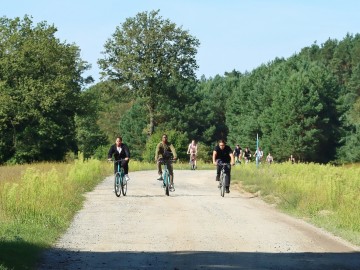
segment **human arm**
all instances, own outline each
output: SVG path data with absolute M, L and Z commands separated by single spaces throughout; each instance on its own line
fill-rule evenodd
M 217 165 L 216 160 L 217 153 L 214 149 L 212 157 L 213 163 L 215 165 Z
M 130 158 L 130 151 L 127 145 L 123 145 L 124 150 L 125 154 L 125 158 L 124 158 L 127 162 Z
M 156 148 L 155 153 L 155 161 L 157 161 L 159 156 L 160 144 L 161 143 L 159 143 Z
M 174 144 L 170 144 L 170 149 L 173 155 L 173 159 L 177 159 L 177 156 L 176 151 L 173 145 Z
M 112 145 L 109 150 L 108 153 L 108 161 L 111 161 L 112 159 L 112 157 L 114 153 L 114 146 Z

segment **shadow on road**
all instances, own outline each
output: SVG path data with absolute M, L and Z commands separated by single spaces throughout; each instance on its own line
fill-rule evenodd
M 40 269 L 174 269 L 244 269 L 272 269 L 281 270 L 300 269 L 312 269 L 316 270 L 329 269 L 338 269 L 355 270 L 360 268 L 360 252 L 344 253 L 283 253 L 243 252 L 210 252 L 202 251 L 190 252 L 191 251 L 168 252 L 76 252 L 61 250 L 52 250 L 51 253 L 46 254 L 42 263 L 39 264 Z

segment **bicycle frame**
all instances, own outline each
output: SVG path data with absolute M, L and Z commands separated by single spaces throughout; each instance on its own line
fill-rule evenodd
M 165 195 L 169 196 L 170 184 L 170 174 L 167 166 L 168 164 L 168 162 L 174 162 L 174 160 L 170 159 L 160 159 L 159 162 L 164 166 L 163 171 L 163 184 L 165 191 Z
M 114 185 L 115 195 L 118 197 L 120 197 L 121 193 L 122 192 L 125 197 L 127 190 L 127 184 L 125 180 L 124 182 L 124 174 L 125 176 L 124 170 L 120 165 L 123 160 L 117 160 L 113 162 L 116 163 L 117 163 L 117 171 L 115 174 Z

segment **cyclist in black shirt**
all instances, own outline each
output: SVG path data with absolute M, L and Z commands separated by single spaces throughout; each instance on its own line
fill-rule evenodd
M 213 164 L 217 166 L 217 172 L 216 181 L 219 181 L 220 178 L 221 168 L 222 167 L 218 164 L 220 160 L 223 163 L 228 163 L 232 165 L 235 165 L 234 158 L 234 156 L 231 148 L 227 145 L 226 144 L 224 140 L 220 140 L 219 139 L 218 144 L 214 149 L 213 154 Z M 231 168 L 229 165 L 229 169 L 225 172 L 228 174 L 229 180 L 229 186 L 226 186 L 226 193 L 230 192 L 229 188 L 230 186 L 230 176 Z

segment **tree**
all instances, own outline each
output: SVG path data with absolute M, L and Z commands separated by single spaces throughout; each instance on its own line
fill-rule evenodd
M 98 61 L 100 67 L 103 71 L 102 76 L 114 81 L 131 89 L 137 97 L 145 98 L 149 115 L 149 134 L 154 133 L 155 113 L 159 99 L 168 89 L 169 83 L 183 79 L 194 79 L 196 76 L 194 71 L 198 68 L 195 57 L 199 45 L 199 41 L 184 30 L 168 20 L 164 20 L 159 14 L 159 10 L 155 11 L 138 13 L 134 18 L 128 18 L 121 26 L 116 28 L 115 32 L 109 40 L 104 44 L 104 58 Z
M 26 16 L 21 20 L 20 18 L 10 19 L 4 17 L 0 18 L 0 126 L 0 164 L 9 160 L 16 162 L 26 162 L 44 160 L 61 160 L 67 151 L 76 150 L 74 117 L 80 106 L 80 90 L 87 80 L 80 76 L 89 66 L 79 58 L 80 51 L 77 46 L 60 42 L 55 36 L 57 29 L 42 22 L 34 26 L 30 17 Z
M 108 138 L 104 132 L 100 128 L 98 123 L 99 115 L 102 105 L 101 93 L 97 84 L 86 90 L 81 93 L 82 97 L 83 104 L 85 105 L 81 113 L 81 114 L 76 115 L 75 119 L 76 125 L 76 136 L 78 149 L 83 153 L 84 158 L 89 158 L 93 156 L 96 151 L 100 146 L 105 145 L 108 147 L 109 142 Z M 104 160 L 105 156 L 102 157 Z

